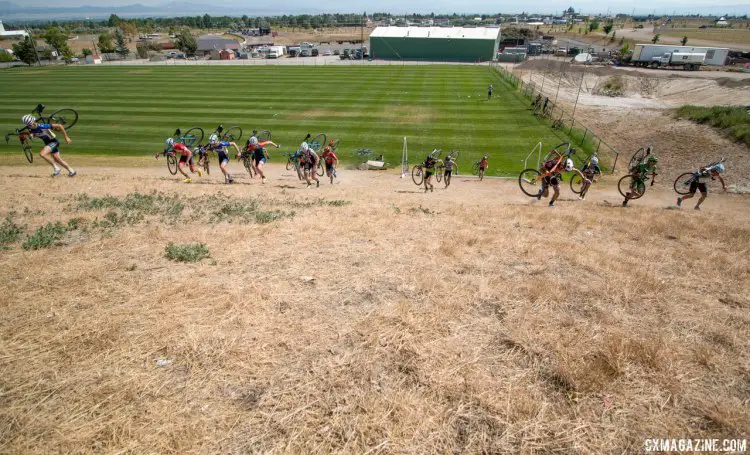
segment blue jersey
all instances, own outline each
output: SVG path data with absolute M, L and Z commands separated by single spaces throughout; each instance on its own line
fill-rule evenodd
M 29 130 L 34 136 L 42 139 L 45 144 L 49 143 L 56 140 L 56 137 L 52 130 L 52 124 L 37 124 L 36 128 L 30 128 Z
M 215 144 L 210 145 L 209 147 L 213 150 L 217 150 L 226 151 L 227 147 L 229 147 L 231 143 L 224 141 L 222 141 Z

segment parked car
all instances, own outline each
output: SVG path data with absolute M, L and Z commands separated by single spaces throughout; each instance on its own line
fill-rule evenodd
M 317 48 L 313 48 L 311 52 L 312 52 L 312 56 L 315 57 L 319 56 L 319 50 Z
M 333 53 L 329 50 L 326 50 L 323 55 L 326 56 L 331 56 L 332 54 Z
M 335 55 L 339 55 L 341 54 L 340 50 L 337 49 L 333 51 L 334 56 Z

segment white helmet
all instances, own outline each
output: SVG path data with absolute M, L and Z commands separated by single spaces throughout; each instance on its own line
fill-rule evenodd
M 590 161 L 590 164 L 593 166 L 597 166 L 599 162 L 598 157 L 594 156 L 593 156 Z
M 306 152 L 307 151 L 309 150 L 309 146 L 307 142 L 303 142 L 301 145 L 301 150 Z
M 725 172 L 725 168 L 723 163 L 720 163 L 715 166 L 714 166 L 712 170 L 718 173 L 723 173 Z
M 574 167 L 574 164 L 572 160 L 571 159 L 567 159 L 566 161 L 565 170 L 568 171 L 572 171 Z
M 219 139 L 217 135 L 216 134 L 212 134 L 209 138 L 209 142 L 213 144 L 219 142 Z
M 172 139 L 171 137 L 166 140 L 166 144 L 171 147 L 172 146 L 173 146 L 175 142 L 173 138 Z
M 249 140 L 250 145 L 256 145 L 258 144 L 258 140 L 257 137 L 253 136 L 251 136 Z
M 22 118 L 22 122 L 26 125 L 28 126 L 34 123 L 35 123 L 36 119 L 33 115 L 29 114 L 28 115 L 24 115 Z

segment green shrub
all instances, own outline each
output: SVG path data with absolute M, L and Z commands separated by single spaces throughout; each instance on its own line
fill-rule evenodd
M 679 108 L 676 113 L 678 118 L 686 118 L 698 123 L 705 123 L 717 128 L 724 130 L 726 134 L 738 142 L 744 143 L 745 145 L 750 146 L 750 114 L 744 106 L 723 106 L 707 107 L 686 105 Z
M 66 226 L 59 222 L 47 223 L 46 225 L 39 227 L 33 235 L 28 236 L 22 246 L 25 250 L 36 250 L 61 244 L 62 239 L 64 235 L 68 230 Z
M 196 262 L 209 256 L 209 250 L 203 243 L 180 245 L 175 244 L 170 242 L 165 249 L 167 259 L 174 260 L 180 262 Z
M 16 242 L 20 237 L 21 233 L 25 230 L 25 226 L 20 226 L 14 223 L 11 215 L 8 215 L 2 224 L 0 224 L 0 245 L 5 245 Z

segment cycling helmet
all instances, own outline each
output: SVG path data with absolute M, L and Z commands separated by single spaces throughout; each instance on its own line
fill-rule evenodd
M 173 138 L 172 139 L 171 137 L 166 140 L 166 144 L 171 147 L 173 146 L 175 142 Z
M 212 134 L 209 138 L 209 142 L 213 144 L 219 142 L 219 138 L 216 134 Z
M 658 158 L 654 155 L 650 155 L 647 161 L 649 163 L 658 163 Z
M 258 144 L 258 140 L 257 137 L 253 136 L 249 139 L 250 146 L 251 145 L 256 145 Z
M 484 159 L 488 159 L 488 155 L 484 155 L 483 158 Z
M 28 126 L 34 123 L 35 123 L 36 119 L 33 115 L 29 114 L 30 115 L 24 115 L 22 118 L 22 122 L 26 125 Z
M 309 148 L 309 146 L 307 142 L 303 142 L 301 145 L 301 150 L 307 152 Z
M 329 142 L 329 145 L 332 146 L 334 145 L 334 141 L 332 138 Z
M 599 161 L 598 158 L 599 157 L 593 156 L 590 161 L 590 165 L 593 166 L 597 166 Z
M 568 171 L 572 171 L 574 167 L 574 164 L 572 160 L 571 159 L 567 159 L 566 161 L 565 170 Z
M 725 172 L 725 168 L 723 163 L 720 163 L 715 166 L 714 166 L 712 170 L 717 173 L 723 173 Z

